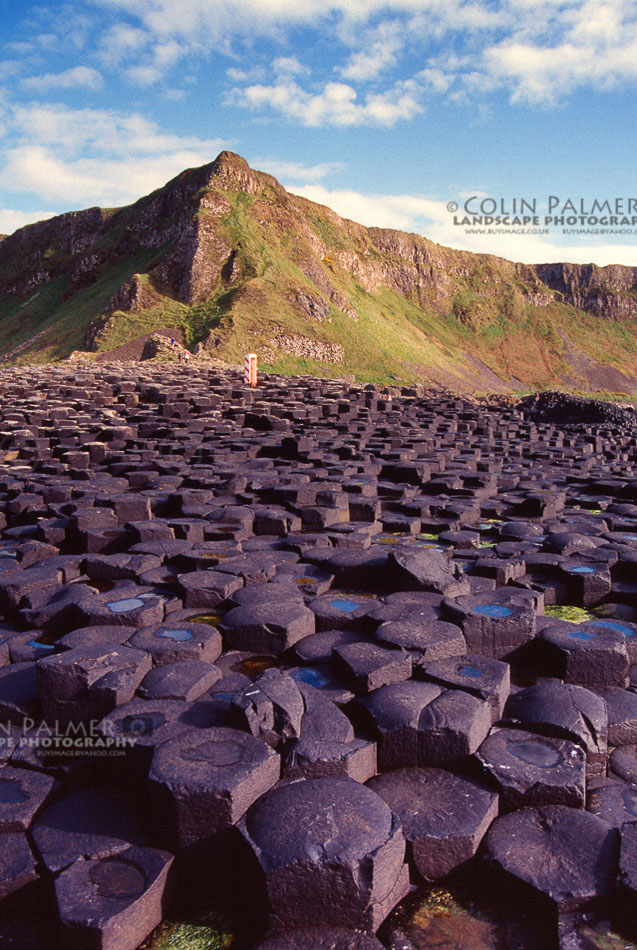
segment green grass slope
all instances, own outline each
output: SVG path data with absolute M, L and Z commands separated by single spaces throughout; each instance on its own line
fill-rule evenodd
M 197 233 L 213 235 L 232 251 L 206 298 L 191 304 L 175 298 L 159 278 L 158 264 L 170 248 L 154 248 L 114 259 L 95 282 L 65 298 L 70 276 L 62 271 L 49 283 L 22 298 L 0 297 L 0 354 L 4 362 L 21 363 L 61 359 L 85 347 L 87 327 L 96 321 L 101 325 L 94 348 L 104 353 L 141 335 L 165 327 L 182 327 L 189 346 L 202 342 L 217 357 L 237 363 L 246 351 L 257 351 L 263 370 L 328 376 L 352 374 L 360 381 L 441 383 L 464 389 L 534 389 L 563 384 L 582 390 L 590 389 L 592 378 L 608 383 L 594 388 L 637 393 L 637 349 L 635 320 L 596 316 L 573 307 L 524 268 L 486 255 L 473 255 L 441 247 L 417 236 L 366 228 L 338 217 L 332 211 L 271 186 L 263 175 L 263 186 L 250 194 L 226 180 L 215 180 L 192 195 L 183 220 Z M 107 305 L 120 286 L 136 274 L 146 303 L 135 312 L 107 312 Z M 113 214 L 114 232 L 99 241 L 121 248 L 136 216 L 131 208 Z

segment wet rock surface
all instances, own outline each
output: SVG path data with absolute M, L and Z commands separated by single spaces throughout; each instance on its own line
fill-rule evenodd
M 65 945 L 80 950 L 93 946 L 111 947 L 120 950 L 134 950 L 150 931 L 160 923 L 167 909 L 167 880 L 173 860 L 172 855 L 153 849 L 132 847 L 115 856 L 91 861 L 81 858 L 60 874 L 55 883 L 56 898 Z
M 497 785 L 501 809 L 509 811 L 528 805 L 551 804 L 562 804 L 577 808 L 583 807 L 586 795 L 586 763 L 584 750 L 580 746 L 566 740 L 548 736 L 542 736 L 516 729 L 495 728 L 481 746 L 476 755 L 487 775 Z
M 413 862 L 421 877 L 430 881 L 443 877 L 473 857 L 487 829 L 498 813 L 498 795 L 473 781 L 443 770 L 408 768 L 385 773 L 370 780 L 368 786 L 384 799 L 400 820 L 406 840 L 410 843 Z
M 404 864 L 405 842 L 398 818 L 378 795 L 361 784 L 346 778 L 323 778 L 282 784 L 259 800 L 240 823 L 240 829 L 253 850 L 265 876 L 268 899 L 277 924 L 288 927 L 339 923 L 376 930 L 390 911 L 409 889 L 409 878 Z
M 535 900 L 551 908 L 550 936 L 537 946 L 568 945 L 596 920 L 616 916 L 628 931 L 636 923 L 627 907 L 635 890 L 637 589 L 637 439 L 626 411 L 559 410 L 557 401 L 516 406 L 329 380 L 265 376 L 253 392 L 235 371 L 198 366 L 104 365 L 2 371 L 0 385 L 0 933 L 19 945 L 58 948 L 58 917 L 69 945 L 134 949 L 197 882 L 210 884 L 235 862 L 245 883 L 239 896 L 257 921 L 252 947 L 507 946 L 493 922 L 427 918 L 419 933 L 397 917 L 411 880 L 453 884 L 461 875 L 492 874 L 518 887 L 515 908 L 520 928 Z M 18 911 L 38 888 L 46 896 L 48 931 Z
M 581 909 L 592 902 L 611 899 L 616 879 L 619 842 L 617 831 L 604 821 L 589 813 L 559 805 L 527 807 L 496 820 L 486 837 L 486 855 L 507 875 L 526 884 L 544 896 L 561 913 Z M 513 835 L 517 847 L 512 848 Z

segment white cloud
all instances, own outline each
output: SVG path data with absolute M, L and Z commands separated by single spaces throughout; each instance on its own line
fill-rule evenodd
M 296 56 L 281 56 L 273 59 L 272 66 L 275 72 L 280 75 L 310 75 L 310 70 L 299 61 Z
M 138 156 L 124 159 L 90 158 L 64 159 L 54 154 L 52 150 L 37 146 L 25 146 L 8 151 L 6 164 L 0 173 L 0 186 L 9 191 L 34 193 L 46 201 L 70 203 L 74 209 L 79 204 L 95 204 L 111 207 L 129 203 L 163 185 L 186 168 L 204 164 L 215 157 L 208 153 L 183 150 L 160 156 Z
M 453 216 L 449 213 L 445 202 L 416 195 L 399 195 L 365 194 L 349 190 L 329 190 L 322 185 L 311 184 L 293 189 L 295 193 L 331 208 L 341 215 L 370 227 L 392 228 L 420 234 L 437 243 L 457 249 L 500 256 L 509 260 L 531 263 L 567 262 L 576 263 L 595 263 L 601 266 L 613 264 L 637 265 L 637 249 L 635 245 L 604 244 L 600 245 L 573 245 L 557 243 L 550 234 L 546 237 L 532 234 L 516 235 L 465 234 L 464 229 L 453 224 Z
M 161 69 L 156 66 L 147 65 L 132 66 L 125 70 L 126 77 L 134 84 L 143 87 L 147 87 L 155 84 L 161 80 L 163 74 Z
M 401 195 L 364 194 L 351 190 L 330 190 L 321 185 L 313 184 L 294 188 L 293 192 L 314 201 L 330 207 L 342 216 L 370 227 L 392 228 L 407 231 L 418 231 L 423 223 L 439 220 L 446 211 L 446 203 L 421 196 Z
M 240 69 L 233 67 L 226 70 L 226 75 L 229 80 L 236 83 L 248 82 L 252 83 L 259 82 L 266 79 L 268 74 L 266 68 L 259 66 L 255 66 L 248 69 Z
M 165 132 L 155 123 L 138 114 L 125 114 L 110 110 L 72 109 L 60 104 L 31 103 L 25 106 L 14 106 L 6 119 L 11 142 L 4 150 L 4 162 L 0 170 L 0 187 L 9 192 L 24 192 L 38 195 L 44 202 L 59 202 L 76 209 L 78 203 L 114 206 L 130 202 L 158 187 L 185 169 L 212 161 L 218 152 L 229 144 L 219 139 L 202 139 L 195 136 L 182 136 Z
M 565 93 L 569 93 L 582 84 L 604 89 L 611 88 L 621 82 L 637 78 L 637 39 L 627 39 L 606 48 L 595 42 L 582 46 L 568 41 L 549 48 L 535 44 L 509 40 L 485 50 L 484 59 L 487 74 L 511 88 L 511 99 L 515 102 L 545 103 L 552 104 L 558 102 Z
M 14 231 L 26 225 L 47 219 L 54 216 L 56 212 L 44 211 L 26 212 L 8 209 L 0 209 L 0 234 L 10 234 Z
M 128 57 L 137 55 L 144 50 L 152 39 L 147 31 L 126 23 L 119 23 L 110 27 L 102 34 L 97 55 L 103 64 L 112 67 L 117 66 Z
M 176 57 L 228 49 L 233 40 L 269 36 L 282 42 L 295 27 L 328 28 L 348 52 L 337 70 L 343 80 L 356 83 L 370 81 L 396 65 L 398 54 L 408 48 L 411 54 L 419 56 L 423 67 L 437 69 L 439 73 L 420 73 L 421 84 L 431 93 L 446 94 L 455 75 L 450 64 L 429 61 L 437 43 L 444 37 L 448 48 L 464 50 L 467 62 L 459 77 L 466 96 L 480 95 L 503 87 L 514 101 L 550 104 L 582 85 L 605 89 L 637 79 L 636 0 L 304 0 L 260 0 L 255 18 L 253 0 L 134 0 L 94 0 L 109 11 L 136 17 L 140 26 L 120 28 L 138 31 L 135 44 L 125 35 L 115 38 L 118 50 L 138 59 L 129 65 L 164 70 L 176 60 L 157 61 L 154 50 L 169 42 L 177 45 Z M 293 55 L 281 55 L 274 63 L 287 63 L 286 76 L 301 76 L 300 65 Z M 271 97 L 281 102 L 285 96 L 275 81 Z M 289 106 L 291 116 L 297 112 L 295 95 Z M 258 95 L 246 94 L 254 103 Z
M 342 168 L 342 163 L 336 162 L 328 162 L 309 167 L 298 163 L 271 158 L 262 158 L 258 157 L 250 161 L 252 167 L 266 172 L 278 178 L 283 184 L 287 181 L 315 182 Z
M 363 81 L 375 78 L 384 70 L 396 64 L 396 54 L 402 44 L 394 40 L 394 43 L 376 43 L 368 50 L 362 50 L 352 55 L 349 61 L 340 71 L 343 78 L 355 81 Z
M 23 64 L 18 60 L 5 60 L 0 62 L 0 81 L 5 81 L 17 75 L 21 71 Z
M 563 5 L 546 5 L 545 15 L 535 23 L 529 20 L 529 10 L 523 12 L 519 23 L 509 22 L 508 34 L 498 42 L 484 47 L 481 72 L 509 90 L 513 102 L 556 104 L 566 94 L 581 86 L 588 86 L 604 90 L 637 79 L 637 40 L 634 35 L 637 22 L 637 4 L 632 0 L 571 0 Z M 516 0 L 509 0 L 514 7 Z
M 272 85 L 256 84 L 241 89 L 236 87 L 228 96 L 227 103 L 251 109 L 269 108 L 310 127 L 326 125 L 345 126 L 370 125 L 393 126 L 397 121 L 410 118 L 423 111 L 415 86 L 409 82 L 399 83 L 384 93 L 368 94 L 363 101 L 359 101 L 355 87 L 344 83 L 328 82 L 319 93 L 308 92 L 293 81 L 282 81 Z
M 396 64 L 397 56 L 403 49 L 407 38 L 398 21 L 380 23 L 375 29 L 368 31 L 361 36 L 359 31 L 355 31 L 350 40 L 354 45 L 362 47 L 352 54 L 348 62 L 341 68 L 340 73 L 343 78 L 353 81 L 367 81 L 376 78 L 380 73 Z
M 241 32 L 249 34 L 270 30 L 277 25 L 311 24 L 320 19 L 335 6 L 329 2 L 323 3 L 319 0 L 304 0 L 303 4 L 295 0 L 259 0 L 257 16 L 253 0 L 217 0 L 213 3 L 208 0 L 180 0 L 179 4 L 171 0 L 99 0 L 104 7 L 111 10 L 120 11 L 136 16 L 153 35 L 161 37 L 179 37 L 198 42 L 208 36 L 214 41 L 230 30 L 234 33 Z M 369 6 L 382 6 L 375 0 L 370 0 Z
M 453 73 L 447 72 L 435 67 L 428 67 L 418 73 L 416 79 L 423 83 L 424 86 L 438 93 L 443 93 L 447 91 L 454 81 L 454 77 Z
M 16 53 L 22 55 L 31 53 L 34 48 L 32 42 L 20 41 L 15 41 L 5 44 L 5 49 L 13 53 Z
M 25 106 L 13 106 L 11 122 L 14 134 L 21 144 L 30 144 L 35 141 L 42 146 L 50 146 L 70 153 L 86 150 L 124 157 L 139 154 L 165 153 L 189 149 L 216 153 L 224 143 L 219 139 L 201 139 L 196 136 L 182 136 L 163 132 L 157 124 L 138 113 L 126 114 L 112 110 L 86 109 L 73 109 L 61 104 L 30 103 Z
M 103 85 L 103 78 L 100 72 L 93 68 L 84 66 L 78 66 L 58 73 L 48 73 L 38 76 L 33 76 L 23 79 L 22 84 L 26 89 L 44 92 L 51 90 L 56 90 L 80 88 L 84 88 L 93 90 L 98 89 Z

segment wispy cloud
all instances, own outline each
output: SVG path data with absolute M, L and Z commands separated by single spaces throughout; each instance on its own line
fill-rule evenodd
M 131 79 L 153 81 L 183 56 L 230 50 L 231 44 L 260 36 L 274 38 L 282 44 L 296 26 L 319 29 L 326 23 L 343 48 L 343 62 L 335 68 L 341 79 L 351 83 L 366 83 L 398 68 L 399 59 L 408 47 L 411 59 L 420 58 L 421 68 L 399 79 L 417 81 L 431 94 L 446 94 L 454 78 L 459 84 L 453 95 L 477 96 L 504 88 L 514 103 L 553 104 L 578 87 L 610 88 L 637 79 L 636 0 L 324 0 L 261 0 L 256 18 L 252 0 L 182 0 L 177 4 L 172 0 L 96 0 L 104 9 L 136 18 L 138 24 L 110 27 L 117 55 L 130 59 Z M 286 84 L 276 81 L 254 89 L 248 86 L 236 100 L 253 108 L 279 108 L 293 118 L 308 101 L 312 107 L 310 124 L 317 124 L 317 114 L 332 122 L 329 101 L 338 85 L 326 83 L 322 92 L 306 93 L 308 100 Z M 465 66 L 457 72 L 443 62 L 432 62 L 442 37 L 449 47 L 465 52 Z M 298 77 L 306 72 L 292 50 L 275 59 L 275 72 Z M 434 66 L 447 77 L 433 85 L 422 71 Z M 396 74 L 374 93 L 385 98 L 396 83 Z M 353 115 L 365 114 L 348 106 L 343 124 L 351 124 Z M 174 43 L 174 53 L 162 59 L 161 46 Z
M 210 139 L 166 133 L 157 124 L 138 114 L 126 114 L 110 110 L 75 109 L 59 104 L 30 103 L 24 106 L 12 106 L 6 118 L 8 142 L 4 150 L 4 162 L 0 170 L 0 186 L 8 192 L 34 194 L 44 201 L 65 203 L 74 208 L 85 202 L 114 206 L 132 201 L 160 186 L 184 169 L 211 161 L 221 149 L 229 144 L 219 139 Z
M 272 158 L 256 157 L 250 161 L 252 167 L 266 172 L 276 177 L 284 184 L 288 182 L 300 182 L 309 183 L 318 181 L 339 170 L 344 166 L 339 162 L 326 162 L 311 166 L 306 166 L 299 163 Z
M 400 120 L 410 119 L 423 110 L 415 85 L 409 82 L 400 82 L 382 93 L 368 93 L 361 101 L 354 86 L 345 83 L 327 82 L 319 92 L 307 91 L 290 79 L 270 85 L 258 84 L 232 90 L 226 98 L 226 103 L 254 110 L 267 109 L 278 112 L 307 126 L 335 125 L 340 126 L 376 125 L 390 127 Z
M 45 92 L 51 90 L 62 90 L 83 88 L 93 90 L 101 88 L 103 84 L 102 74 L 94 68 L 83 66 L 77 66 L 58 73 L 47 73 L 42 75 L 27 77 L 22 82 L 23 87 L 31 91 Z
M 97 57 L 107 67 L 117 67 L 123 62 L 132 58 L 137 59 L 146 49 L 151 42 L 151 36 L 147 30 L 133 26 L 128 23 L 118 23 L 112 25 L 102 32 L 98 42 Z
M 343 39 L 356 50 L 339 70 L 341 76 L 345 79 L 361 82 L 372 80 L 396 65 L 398 54 L 402 52 L 408 39 L 400 20 L 384 21 L 374 28 L 363 31 L 347 29 L 343 31 Z
M 187 149 L 212 151 L 224 145 L 220 139 L 203 139 L 196 136 L 185 136 L 164 132 L 157 123 L 138 113 L 126 113 L 105 109 L 74 109 L 62 104 L 33 102 L 25 105 L 14 105 L 10 111 L 10 121 L 14 137 L 19 144 L 30 144 L 35 142 L 71 153 L 83 149 L 121 156 L 177 151 L 183 151 Z
M 25 212 L 8 209 L 0 209 L 0 234 L 8 235 L 12 233 L 16 230 L 25 226 L 54 216 L 54 212 L 44 210 L 31 212 Z
M 299 61 L 296 56 L 279 56 L 274 59 L 272 63 L 272 68 L 277 75 L 309 75 L 311 71 Z

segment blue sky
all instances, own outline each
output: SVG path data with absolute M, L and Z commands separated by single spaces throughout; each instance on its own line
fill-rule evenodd
M 636 140 L 637 118 L 637 0 L 253 0 L 69 0 L 56 3 L 0 0 L 2 35 L 0 59 L 0 233 L 49 215 L 98 204 L 111 207 L 132 202 L 188 167 L 209 162 L 224 147 L 238 152 L 256 167 L 272 173 L 290 190 L 329 205 L 341 214 L 364 223 L 419 232 L 440 243 L 530 262 L 556 260 L 637 265 L 637 225 L 623 221 L 631 197 L 637 210 Z M 544 221 L 548 196 L 574 204 L 623 200 L 617 224 L 597 227 L 625 233 L 597 233 L 589 220 L 575 226 Z M 472 197 L 471 208 L 491 199 L 510 213 L 515 198 L 537 203 L 538 224 L 491 223 L 492 234 L 462 224 L 464 203 Z

